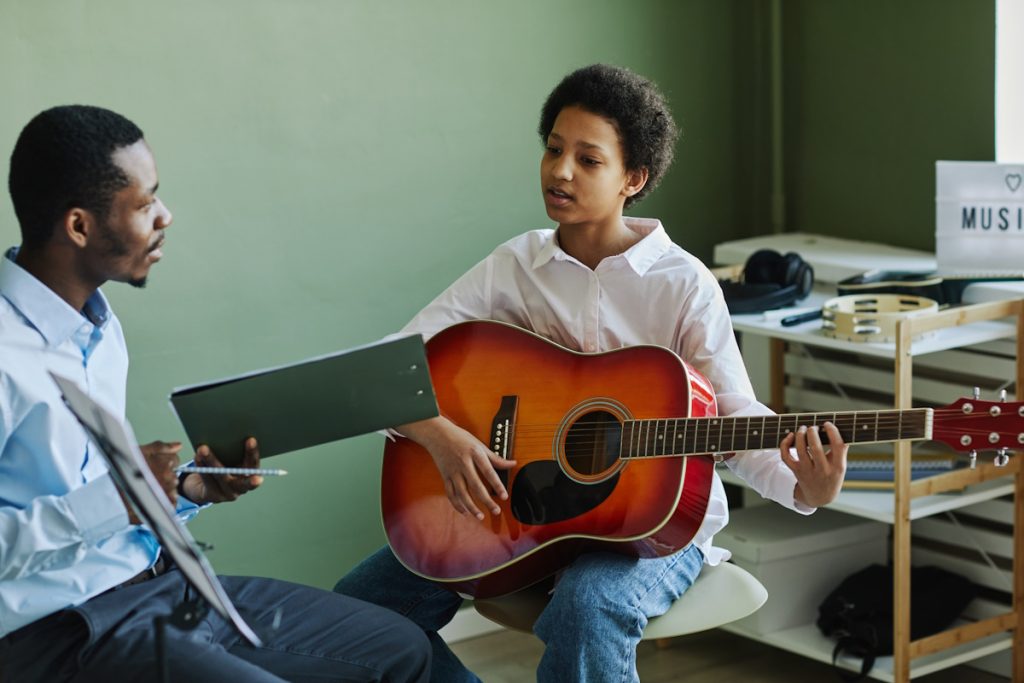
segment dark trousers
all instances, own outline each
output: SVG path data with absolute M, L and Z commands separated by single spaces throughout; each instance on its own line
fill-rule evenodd
M 243 640 L 230 624 L 212 610 L 190 631 L 165 626 L 165 661 L 170 680 L 190 683 L 279 682 L 313 682 L 394 683 L 412 681 L 427 683 L 430 670 L 430 648 L 422 630 L 393 612 L 348 597 L 292 583 L 261 578 L 221 577 L 224 589 L 246 621 L 265 642 L 256 649 Z M 169 615 L 175 606 L 196 596 L 178 570 L 174 570 L 151 580 L 97 596 L 82 605 L 35 622 L 0 641 L 0 682 L 71 681 L 78 683 L 121 681 L 159 681 L 154 635 L 154 617 Z

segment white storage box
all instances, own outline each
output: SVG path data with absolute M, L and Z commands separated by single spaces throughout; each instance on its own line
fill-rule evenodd
M 887 270 L 908 270 L 926 272 L 934 271 L 936 266 L 935 256 L 931 253 L 869 242 L 805 233 L 785 233 L 743 239 L 720 243 L 715 246 L 713 258 L 717 265 L 730 265 L 744 263 L 756 251 L 762 249 L 773 249 L 783 254 L 792 251 L 797 253 L 814 268 L 816 283 L 833 286 L 826 289 L 834 292 L 834 284 L 842 280 L 874 269 Z
M 888 558 L 888 525 L 821 508 L 810 516 L 801 515 L 774 503 L 751 506 L 731 511 L 729 525 L 715 536 L 714 545 L 731 550 L 733 562 L 755 575 L 767 589 L 768 599 L 762 609 L 736 623 L 761 635 L 815 622 L 820 603 L 846 576 L 872 563 L 886 563 Z

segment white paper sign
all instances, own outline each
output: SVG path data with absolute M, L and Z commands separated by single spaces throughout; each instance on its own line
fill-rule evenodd
M 1024 272 L 1024 164 L 1000 164 L 992 162 L 970 162 L 936 161 L 936 255 L 939 272 L 946 274 L 999 274 Z

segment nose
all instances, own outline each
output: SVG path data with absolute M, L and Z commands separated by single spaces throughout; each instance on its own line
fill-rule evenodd
M 159 208 L 156 219 L 156 225 L 157 229 L 166 229 L 173 221 L 173 215 L 165 204 L 157 197 L 157 201 L 159 204 Z
M 556 179 L 570 181 L 573 176 L 573 160 L 569 155 L 564 154 L 554 158 L 552 169 L 552 174 Z

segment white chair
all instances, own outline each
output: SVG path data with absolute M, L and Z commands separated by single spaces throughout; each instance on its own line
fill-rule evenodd
M 651 619 L 643 633 L 643 640 L 671 638 L 718 627 L 752 614 L 764 604 L 769 595 L 763 585 L 747 571 L 727 561 L 716 566 L 705 566 L 692 586 L 671 607 L 665 614 Z M 529 588 L 498 598 L 474 600 L 474 608 L 484 617 L 510 629 L 532 633 L 533 625 L 548 602 L 548 595 L 545 589 Z

